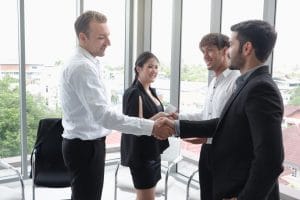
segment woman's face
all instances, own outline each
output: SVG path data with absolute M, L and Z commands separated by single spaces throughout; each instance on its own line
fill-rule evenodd
M 147 61 L 142 67 L 138 66 L 137 65 L 138 76 L 139 80 L 144 83 L 150 83 L 154 82 L 157 76 L 158 72 L 158 62 L 155 58 L 151 58 L 147 60 Z

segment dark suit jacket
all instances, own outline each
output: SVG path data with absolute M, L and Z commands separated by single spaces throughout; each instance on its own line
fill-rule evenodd
M 284 157 L 282 138 L 281 124 L 283 115 L 283 105 L 281 96 L 279 91 L 268 71 L 268 66 L 263 66 L 254 71 L 237 90 L 228 101 L 219 119 L 215 119 L 204 121 L 180 121 L 180 137 L 184 138 L 193 137 L 209 137 L 213 136 L 212 151 L 213 194 L 215 200 L 219 200 L 223 198 L 236 197 L 240 200 L 252 200 L 279 199 L 278 177 L 283 170 L 282 166 Z
M 129 134 L 122 134 L 121 141 L 121 164 L 127 166 L 131 164 L 138 165 L 144 160 L 156 160 L 160 158 L 160 154 L 169 146 L 168 140 L 159 140 L 152 136 L 137 136 Z M 141 96 L 143 104 L 143 117 L 148 119 L 160 111 L 164 111 L 163 110 L 163 105 L 160 103 L 161 110 L 158 110 L 157 106 L 147 94 L 140 82 L 138 82 L 126 90 L 123 96 L 123 113 L 130 116 L 138 116 L 139 110 L 139 96 Z M 150 88 L 152 95 L 159 100 L 157 96 L 154 88 Z

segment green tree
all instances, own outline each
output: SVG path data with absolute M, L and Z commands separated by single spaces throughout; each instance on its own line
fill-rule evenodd
M 292 89 L 292 93 L 289 103 L 290 105 L 294 105 L 299 106 L 300 104 L 300 87 L 295 88 L 293 91 Z
M 184 81 L 190 81 L 203 82 L 207 81 L 208 73 L 207 75 L 208 71 L 205 67 L 198 65 L 185 65 L 182 67 L 181 74 L 181 80 Z
M 0 79 L 0 89 L 1 87 L 0 96 L 0 157 L 4 157 L 20 155 L 20 112 L 19 91 L 18 80 L 10 77 L 5 77 L 2 79 Z M 39 96 L 34 96 L 28 93 L 27 92 L 26 98 L 27 130 L 28 152 L 31 152 L 36 136 L 36 132 L 39 120 L 46 116 L 55 116 L 55 112 L 48 109 L 45 104 L 45 100 Z

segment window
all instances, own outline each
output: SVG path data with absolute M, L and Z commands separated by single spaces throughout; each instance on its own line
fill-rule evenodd
M 84 6 L 85 11 L 90 10 L 95 10 L 100 12 L 106 15 L 108 19 L 107 23 L 109 27 L 110 31 L 110 35 L 111 45 L 106 49 L 105 56 L 100 58 L 100 62 L 105 69 L 104 69 L 106 85 L 110 88 L 111 94 L 111 102 L 115 107 L 118 111 L 122 112 L 122 98 L 124 90 L 124 66 L 125 44 L 125 1 L 121 0 L 114 1 L 108 0 L 96 1 L 90 0 L 86 0 Z M 116 131 L 116 134 L 111 134 L 107 137 L 106 142 L 108 146 L 115 145 L 120 146 L 120 133 Z
M 201 52 L 199 48 L 199 42 L 203 36 L 210 32 L 210 12 L 211 8 L 210 1 L 196 1 L 198 2 L 183 1 L 182 24 L 182 41 L 181 60 L 180 104 L 180 112 L 184 113 L 191 112 L 201 112 L 205 100 L 208 83 L 208 71 Z M 197 162 L 198 162 L 201 145 L 197 145 L 182 141 L 182 154 Z M 180 162 L 178 168 L 179 172 L 189 176 L 190 174 L 197 165 L 189 163 Z
M 25 0 L 24 4 L 25 8 L 25 28 L 26 76 L 26 96 L 28 149 L 31 151 L 35 141 L 38 123 L 41 118 L 54 117 L 61 117 L 61 113 L 58 94 L 59 72 L 65 61 L 73 51 L 76 42 L 75 38 L 74 23 L 76 16 L 76 6 L 75 1 L 65 1 L 53 0 L 49 1 L 29 0 Z
M 164 105 L 168 104 L 170 101 L 170 79 L 171 49 L 172 13 L 172 0 L 166 0 L 162 1 L 160 0 L 152 0 L 152 17 L 151 50 L 158 58 L 160 62 L 159 71 L 158 77 L 152 86 L 156 88 L 158 95 L 162 100 Z
M 222 19 L 222 27 L 221 29 L 223 34 L 230 36 L 231 34 L 230 28 L 232 25 L 245 20 L 256 19 L 263 19 L 263 5 L 264 1 L 260 0 L 246 0 L 242 1 L 230 0 L 223 0 Z
M 1 30 L 0 45 L 0 108 L 0 157 L 9 157 L 16 156 L 20 155 L 20 117 L 19 84 L 19 72 L 18 49 L 18 18 L 16 10 L 17 10 L 17 1 L 5 0 L 0 2 L 0 25 L 2 28 Z
M 285 154 L 285 162 L 286 166 L 285 170 L 281 175 L 280 182 L 293 188 L 299 190 L 300 188 L 300 149 L 299 145 L 300 139 L 300 62 L 298 56 L 298 48 L 300 44 L 299 33 L 300 35 L 300 29 L 294 27 L 300 15 L 299 11 L 299 1 L 295 0 L 285 1 L 279 0 L 277 5 L 276 30 L 278 32 L 277 41 L 274 51 L 273 66 L 273 78 L 280 90 L 284 101 L 284 118 L 282 127 L 283 131 L 283 138 Z M 289 15 L 285 14 L 288 9 Z

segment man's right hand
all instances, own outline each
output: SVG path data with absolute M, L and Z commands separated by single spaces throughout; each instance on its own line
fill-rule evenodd
M 157 138 L 157 139 L 164 140 L 171 136 L 175 134 L 175 129 L 174 121 L 169 119 L 165 117 L 158 118 L 160 119 L 155 120 L 153 128 L 153 136 Z

